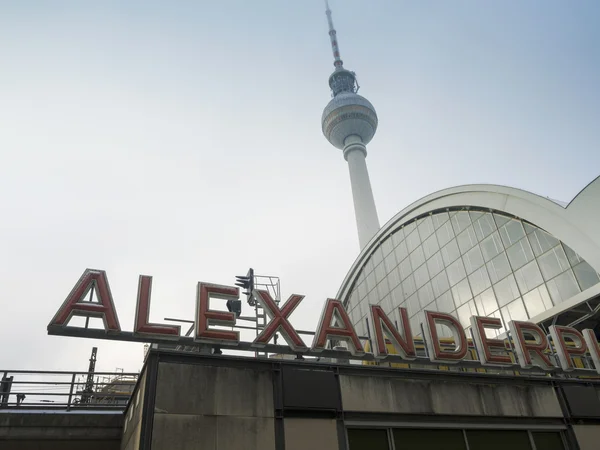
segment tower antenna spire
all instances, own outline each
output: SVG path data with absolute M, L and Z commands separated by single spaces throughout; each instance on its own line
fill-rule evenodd
M 329 28 L 329 33 L 334 60 L 334 66 L 338 69 L 343 69 L 343 62 L 340 56 L 339 46 L 337 40 L 336 31 L 334 27 L 332 18 L 332 14 L 331 10 L 329 6 L 328 0 L 325 0 L 326 12 Z
M 380 228 L 377 212 L 366 165 L 367 145 L 374 136 L 377 128 L 378 120 L 375 109 L 369 101 L 357 93 L 359 87 L 357 82 L 355 73 L 344 68 L 340 53 L 330 8 L 327 0 L 325 0 L 326 12 L 329 28 L 329 33 L 334 59 L 335 69 L 329 78 L 329 85 L 333 97 L 324 110 L 321 121 L 323 134 L 333 146 L 343 151 L 343 155 L 348 163 L 357 225 L 360 248 L 364 248 Z

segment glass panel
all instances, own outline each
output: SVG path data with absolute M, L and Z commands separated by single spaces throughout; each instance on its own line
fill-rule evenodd
M 527 222 L 523 221 L 522 223 L 523 223 L 525 230 L 526 234 L 528 235 L 533 232 L 538 228 L 532 225 Z
M 538 256 L 546 252 L 555 246 L 559 245 L 559 241 L 555 238 L 540 229 L 536 229 L 534 232 L 529 235 L 529 240 L 535 255 Z
M 500 280 L 506 277 L 512 271 L 507 257 L 506 253 L 502 252 L 487 264 L 487 269 L 493 284 Z
M 404 226 L 404 232 L 405 236 L 407 236 L 416 229 L 416 223 L 417 222 L 413 221 L 408 224 Z
M 568 270 L 555 278 L 547 282 L 547 286 L 554 305 L 570 298 L 580 292 L 580 290 L 572 271 Z
M 386 272 L 383 262 L 382 263 L 375 267 L 375 275 L 376 283 L 379 283 L 385 278 Z
M 450 265 L 446 270 L 451 287 L 461 280 L 466 277 L 466 273 L 461 258 Z
M 443 247 L 441 251 L 444 263 L 447 266 L 460 257 L 460 252 L 456 240 L 452 240 L 444 247 Z
M 537 288 L 531 291 L 523 296 L 523 300 L 530 319 L 540 314 L 549 309 L 553 306 L 550 296 L 547 289 L 545 285 L 542 285 Z
M 431 283 L 428 282 L 428 283 L 424 285 L 421 289 L 418 290 L 418 294 L 419 302 L 421 306 L 421 308 L 425 308 L 434 300 L 434 296 L 432 288 Z
M 396 248 L 394 251 L 396 256 L 396 260 L 399 262 L 403 261 L 408 255 L 408 251 L 405 240 L 404 242 L 403 240 Z
M 470 320 L 471 316 L 477 315 L 477 310 L 474 301 L 470 301 L 458 308 L 456 313 L 457 317 L 463 328 L 470 327 Z
M 498 303 L 501 307 L 506 305 L 515 299 L 520 296 L 519 290 L 517 284 L 513 275 L 509 275 L 508 277 L 502 280 L 494 285 L 494 290 Z
M 367 288 L 366 282 L 365 282 L 358 284 L 358 289 L 359 299 L 361 299 L 361 300 L 366 297 L 368 291 Z
M 419 221 L 418 228 L 419 234 L 421 238 L 421 240 L 424 240 L 432 234 L 434 230 L 433 226 L 433 222 L 431 216 L 427 216 Z
M 512 320 L 517 321 L 523 321 L 528 319 L 527 314 L 522 301 L 520 298 L 501 309 L 502 314 L 506 323 Z
M 386 273 L 390 273 L 397 265 L 396 257 L 395 256 L 394 252 L 390 252 L 385 258 L 384 261 L 386 269 Z
M 348 442 L 349 450 L 389 450 L 389 446 L 387 434 L 387 429 L 374 429 L 350 428 L 347 430 L 348 436 Z
M 484 213 L 484 211 L 474 210 L 469 210 L 469 215 L 471 219 L 472 222 L 474 222 L 480 218 Z
M 499 228 L 511 220 L 511 218 L 500 214 L 495 213 L 493 214 L 496 224 L 496 226 Z
M 582 290 L 588 289 L 590 287 L 598 283 L 600 280 L 598 273 L 585 261 L 573 267 L 574 272 L 577 279 Z
M 449 242 L 454 237 L 454 233 L 450 221 L 448 221 L 437 230 L 436 233 L 438 240 L 440 246 L 443 246 Z
M 536 261 L 531 262 L 515 272 L 515 276 L 520 290 L 522 294 L 526 293 L 543 283 L 543 279 Z
M 562 246 L 557 246 L 538 258 L 539 267 L 545 280 L 551 279 L 568 269 L 570 266 L 567 258 Z
M 392 252 L 395 246 L 393 243 L 391 238 L 388 238 L 383 242 L 381 246 L 384 257 L 388 255 L 391 251 Z
M 375 275 L 374 271 L 370 273 L 369 273 L 366 278 L 367 286 L 367 290 L 369 291 L 376 287 L 376 283 Z
M 463 258 L 464 263 L 467 274 L 471 274 L 474 271 L 482 266 L 484 262 L 482 253 L 478 245 L 465 254 Z
M 427 261 L 427 265 L 430 275 L 433 276 L 437 274 L 445 268 L 441 254 L 441 252 L 437 252 L 433 257 Z
M 486 262 L 492 259 L 504 250 L 500 237 L 497 231 L 492 234 L 481 242 L 481 247 L 484 258 Z
M 404 241 L 404 232 L 402 228 L 401 228 L 393 232 L 392 239 L 395 248 L 396 247 L 403 241 Z
M 457 308 L 464 304 L 473 298 L 472 293 L 467 279 L 464 280 L 455 285 L 451 290 L 454 301 Z
M 560 432 L 531 432 L 537 450 L 565 450 Z
M 420 310 L 421 309 L 417 293 L 415 293 L 409 297 L 406 303 L 406 307 L 408 311 L 409 317 L 411 317 L 417 314 Z M 413 332 L 415 331 L 414 329 Z
M 442 272 L 433 278 L 432 283 L 433 290 L 436 297 L 438 297 L 445 292 L 450 288 L 449 280 L 448 280 L 446 272 L 442 270 Z
M 568 258 L 570 263 L 574 266 L 583 261 L 583 259 L 573 250 L 565 244 L 563 242 L 562 245 Z
M 391 288 L 391 293 L 392 303 L 395 308 L 402 305 L 403 304 L 405 299 L 404 296 L 401 285 L 398 285 L 398 286 Z
M 414 279 L 414 277 L 411 273 L 407 278 L 402 281 L 401 285 L 405 296 L 409 296 L 413 295 L 416 291 L 416 287 Z
M 487 316 L 499 308 L 493 289 L 489 288 L 474 298 L 479 314 Z
M 482 292 L 491 286 L 491 282 L 488 275 L 487 271 L 485 267 L 481 267 L 481 268 L 472 273 L 468 278 L 472 289 L 473 295 L 476 295 Z
M 400 269 L 396 268 L 389 273 L 387 278 L 391 289 L 395 288 L 400 282 L 400 275 L 399 270 Z
M 381 247 L 377 247 L 373 253 L 371 257 L 373 263 L 375 267 L 383 261 L 383 253 Z
M 438 311 L 446 313 L 450 313 L 455 310 L 455 307 L 452 295 L 450 291 L 448 291 L 437 298 L 436 302 Z
M 425 261 L 425 256 L 422 247 L 419 246 L 419 247 L 409 255 L 409 258 L 411 262 L 411 267 L 416 268 L 422 265 Z
M 532 449 L 527 431 L 497 430 L 467 430 L 466 432 L 469 450 L 530 450 Z
M 461 211 L 451 216 L 451 221 L 454 231 L 457 235 L 471 225 L 471 220 L 468 212 L 465 211 Z
M 440 212 L 442 213 L 436 213 L 432 215 L 432 219 L 434 224 L 434 228 L 437 229 L 442 225 L 449 220 L 449 213 L 445 212 Z
M 432 235 L 424 242 L 423 247 L 426 259 L 428 259 L 435 253 L 439 250 L 439 246 L 438 244 L 436 234 Z
M 525 237 L 525 232 L 523 227 L 520 221 L 512 219 L 503 226 L 499 228 L 500 234 L 504 243 L 505 247 L 509 247 Z
M 408 258 L 406 259 L 400 263 L 399 268 L 401 279 L 403 280 L 407 278 L 411 275 L 412 271 L 412 267 L 411 266 L 410 261 Z
M 368 293 L 367 299 L 368 297 L 368 303 L 365 308 L 367 308 L 363 314 L 368 315 L 369 311 L 368 312 L 368 304 L 376 304 L 380 303 L 381 297 L 379 296 L 378 289 L 376 288 L 372 290 Z
M 511 247 L 507 248 L 506 252 L 512 267 L 514 271 L 515 270 L 523 266 L 534 259 L 534 256 L 531 247 L 527 238 L 522 239 Z
M 384 279 L 384 280 L 380 282 L 377 286 L 377 290 L 378 298 L 382 299 L 388 295 L 390 291 L 388 281 Z
M 457 237 L 458 244 L 462 255 L 465 253 L 478 243 L 475 232 L 472 226 L 470 226 L 460 234 Z
M 487 213 L 482 216 L 476 221 L 474 223 L 474 227 L 477 238 L 481 241 L 495 231 L 496 227 L 495 223 L 491 214 Z
M 414 273 L 415 282 L 417 289 L 421 287 L 430 280 L 430 278 L 427 270 L 427 266 L 424 264 L 418 268 Z
M 393 432 L 394 445 L 396 450 L 434 449 L 453 450 L 466 450 L 466 447 L 462 430 L 456 429 L 452 430 L 442 429 L 394 429 Z
M 414 232 L 407 236 L 406 241 L 409 253 L 411 252 L 420 245 L 420 238 L 418 232 L 415 230 Z
M 372 272 L 375 266 L 372 258 L 369 258 L 366 262 L 363 270 L 365 274 Z

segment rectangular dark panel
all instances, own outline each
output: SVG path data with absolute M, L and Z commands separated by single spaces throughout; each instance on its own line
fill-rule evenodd
M 597 393 L 594 387 L 590 386 L 570 385 L 564 385 L 562 389 L 566 399 L 570 413 L 575 418 L 579 417 L 584 418 L 600 418 L 600 401 Z
M 457 450 L 467 450 L 462 429 L 449 430 L 441 429 L 393 429 L 393 435 L 395 450 L 432 449 Z
M 560 432 L 531 432 L 535 443 L 536 449 L 541 450 L 563 450 L 565 449 L 562 438 Z
M 387 429 L 372 429 L 350 428 L 347 430 L 348 434 L 348 442 L 349 450 L 389 450 L 390 448 L 387 435 Z M 418 447 L 422 449 L 427 447 Z
M 530 441 L 529 436 L 527 431 L 497 430 L 468 430 L 466 431 L 469 450 L 531 450 L 532 448 Z
M 341 410 L 339 390 L 337 380 L 333 372 L 329 371 L 293 368 L 285 367 L 283 370 L 283 396 L 284 408 L 293 409 L 314 409 Z

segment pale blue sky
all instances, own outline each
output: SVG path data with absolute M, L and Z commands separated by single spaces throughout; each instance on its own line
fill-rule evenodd
M 142 346 L 46 336 L 46 325 L 86 266 L 107 270 L 123 328 L 131 331 L 138 274 L 154 275 L 152 320 L 159 321 L 166 315 L 192 319 L 196 281 L 230 284 L 251 265 L 259 272 L 281 276 L 284 297 L 294 292 L 307 295 L 291 321 L 303 329 L 315 327 L 323 300 L 334 295 L 359 250 L 347 167 L 340 152 L 327 143 L 320 131 L 320 115 L 330 96 L 326 81 L 333 68 L 322 0 L 189 1 L 0 1 L 0 291 L 0 367 L 85 369 L 91 345 L 99 345 L 99 369 L 139 369 Z M 567 202 L 600 172 L 600 26 L 600 4 L 596 1 L 560 2 L 486 1 L 402 1 L 330 0 L 345 66 L 357 72 L 362 93 L 377 107 L 380 127 L 369 148 L 368 164 L 381 223 L 426 194 L 455 185 L 480 182 L 510 185 Z M 18 337 L 20 345 L 5 345 Z

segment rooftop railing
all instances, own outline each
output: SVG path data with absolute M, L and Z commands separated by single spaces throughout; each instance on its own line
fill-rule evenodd
M 45 371 L 23 370 L 0 370 L 0 412 L 22 410 L 37 410 L 41 409 L 54 410 L 122 410 L 126 407 L 138 379 L 138 373 L 108 372 L 93 372 Z

